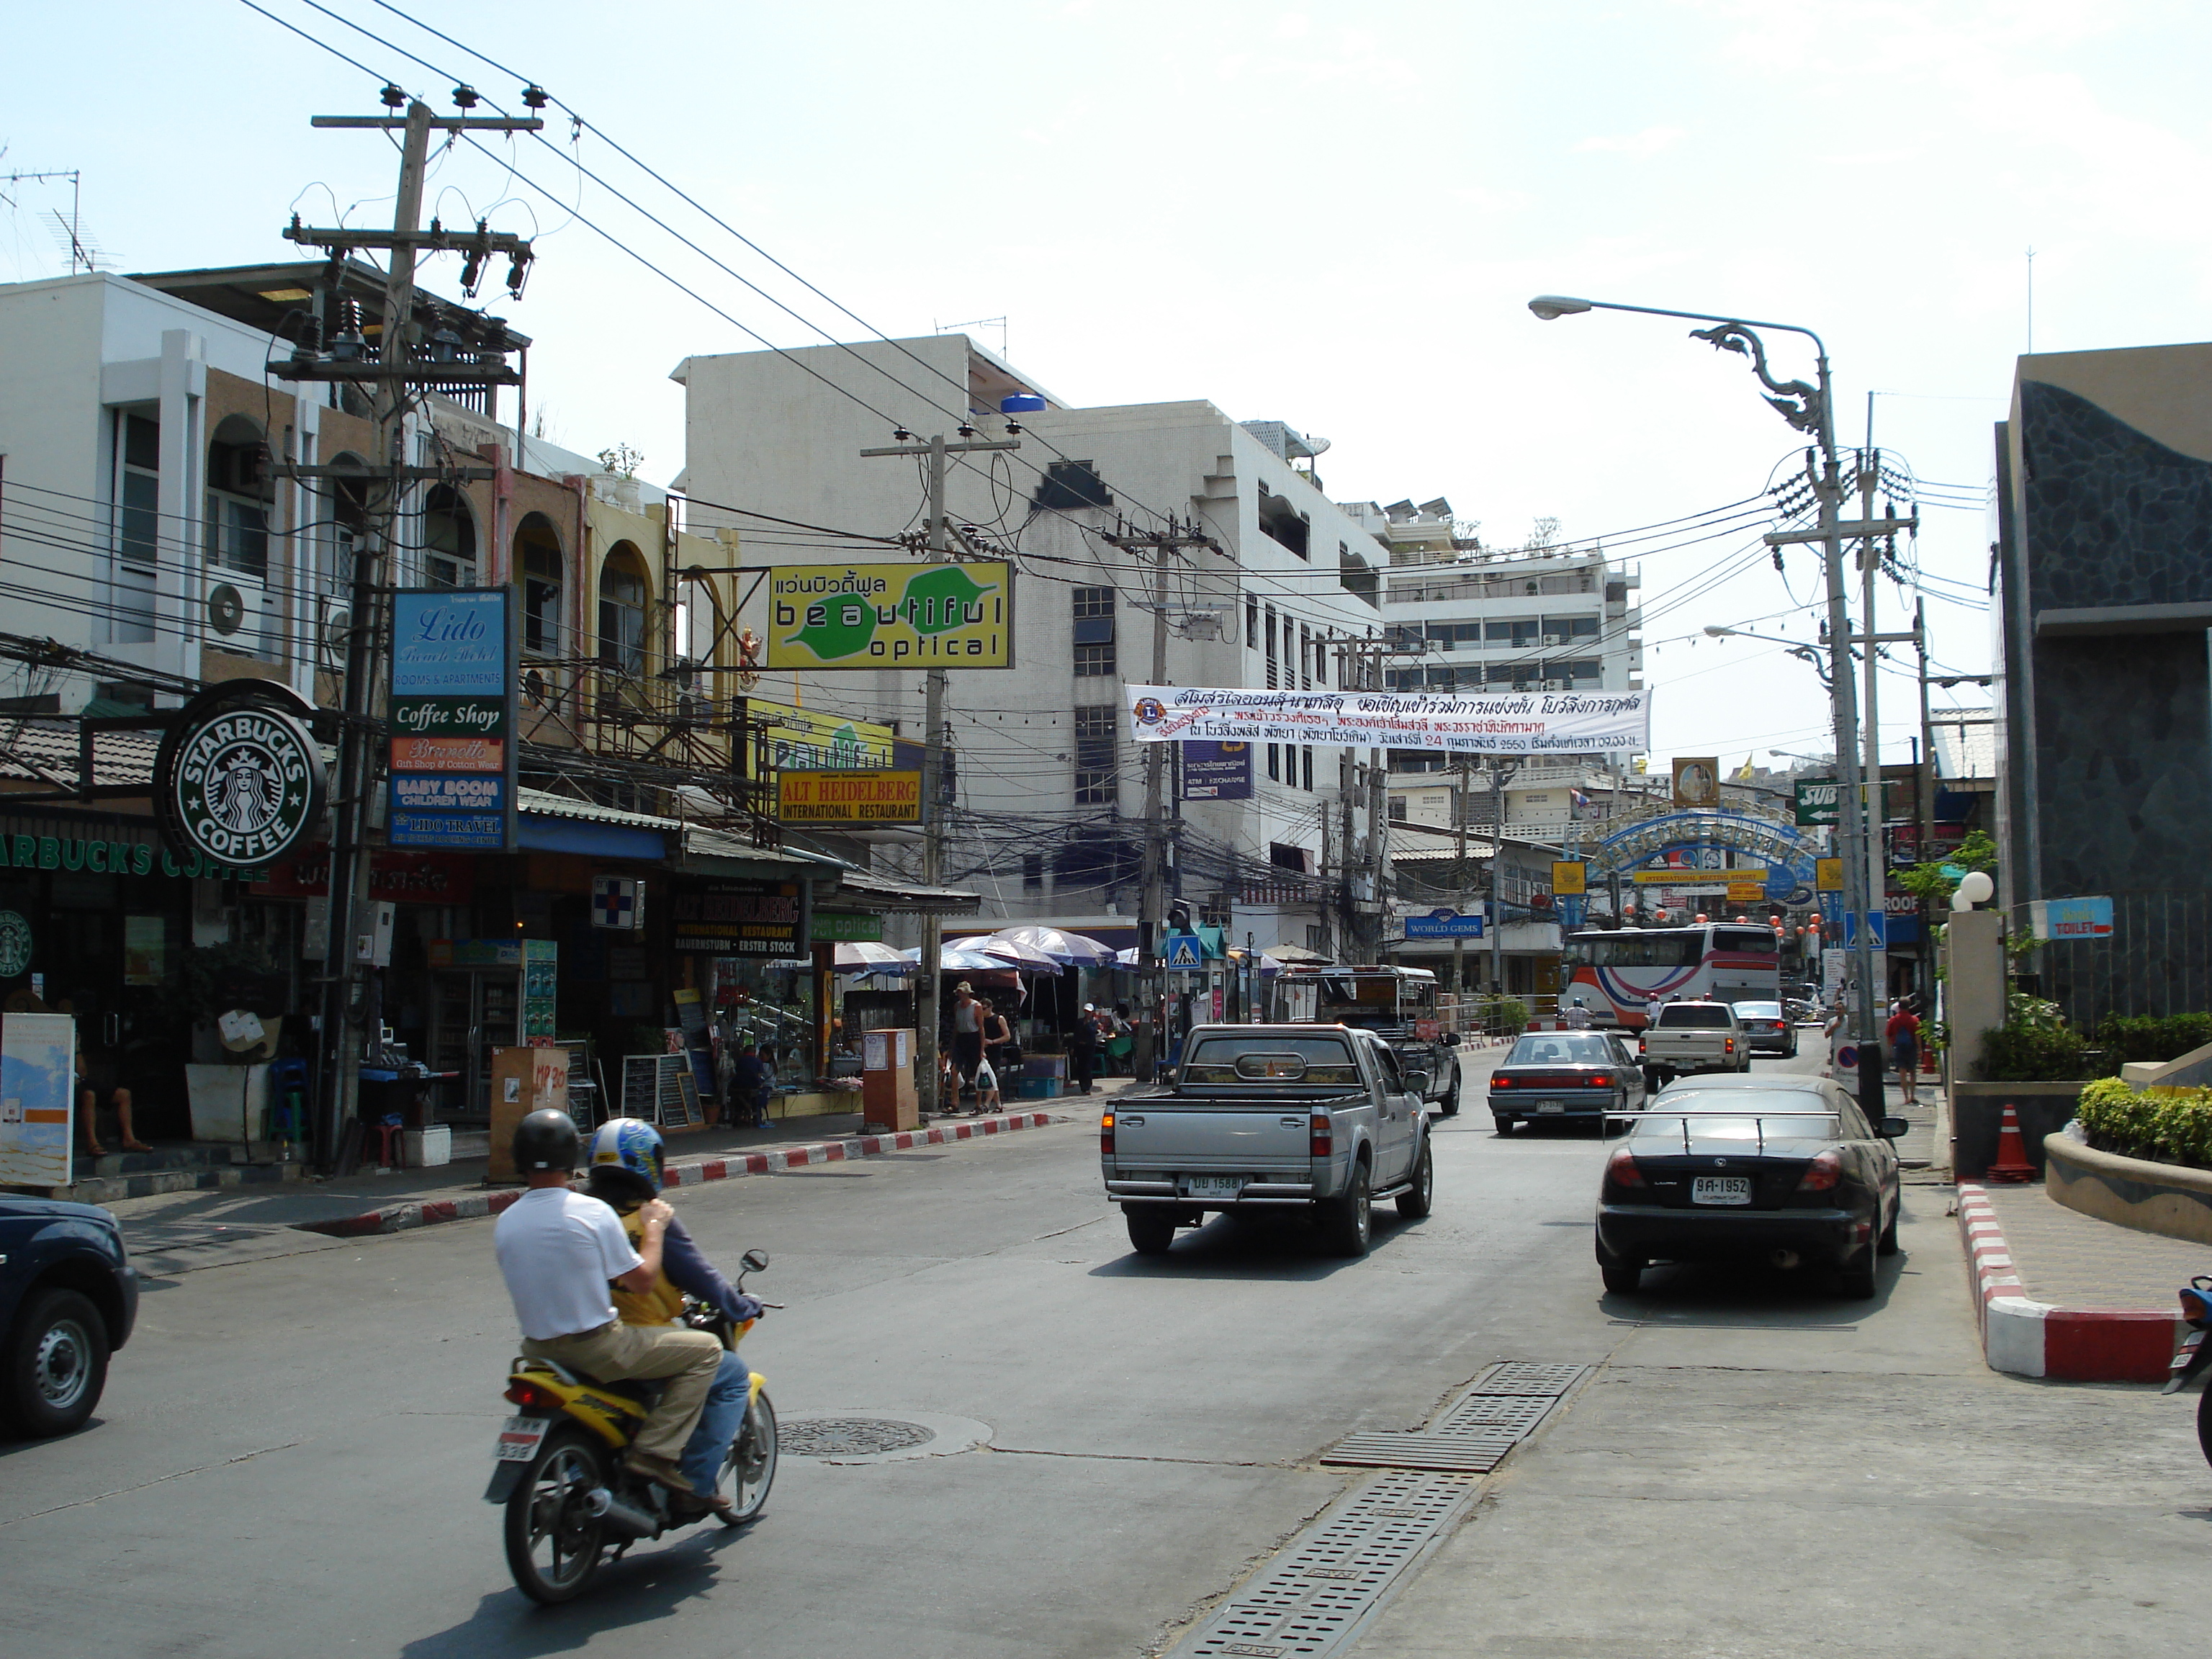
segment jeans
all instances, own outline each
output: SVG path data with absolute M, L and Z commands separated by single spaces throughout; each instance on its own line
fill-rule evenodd
M 741 1425 L 750 1398 L 750 1368 L 736 1352 L 725 1351 L 702 1413 L 679 1461 L 680 1469 L 695 1491 L 703 1495 L 714 1492 L 729 1449 Z

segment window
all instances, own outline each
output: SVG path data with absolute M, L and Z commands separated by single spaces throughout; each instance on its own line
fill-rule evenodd
M 1110 586 L 1075 587 L 1072 592 L 1073 628 L 1073 673 L 1079 678 L 1113 678 L 1118 672 L 1115 647 L 1115 590 Z
M 560 541 L 549 519 L 534 512 L 526 517 L 515 534 L 516 560 L 523 583 L 524 649 L 538 653 L 557 654 L 562 651 L 564 568 Z
M 158 494 L 159 427 L 157 421 L 137 415 L 121 416 L 124 431 L 122 480 L 119 493 L 119 553 L 127 562 L 150 567 L 158 564 Z
M 602 665 L 635 677 L 647 672 L 646 613 L 647 586 L 641 558 L 629 543 L 618 543 L 610 552 L 602 568 L 599 584 L 598 659 Z
M 1299 624 L 1299 659 L 1302 690 L 1311 690 L 1313 684 L 1313 665 L 1316 654 L 1314 649 L 1310 629 L 1306 624 Z
M 1280 781 L 1280 752 L 1282 745 L 1273 743 L 1267 744 L 1267 776 L 1271 781 Z
M 1534 646 L 1538 643 L 1540 629 L 1539 617 L 1491 621 L 1485 626 L 1485 637 L 1489 643 L 1506 643 L 1515 647 Z
M 1115 590 L 1110 586 L 1079 586 L 1072 589 L 1073 615 L 1078 620 L 1104 618 L 1110 620 L 1115 614 Z
M 1302 747 L 1303 789 L 1310 793 L 1314 790 L 1313 760 L 1313 749 L 1310 745 Z
M 1042 510 L 1068 510 L 1112 506 L 1114 498 L 1097 471 L 1094 460 L 1059 460 L 1049 463 L 1045 476 L 1033 496 L 1034 505 Z
M 265 464 L 266 447 L 258 428 L 241 416 L 233 416 L 222 422 L 209 445 L 205 505 L 207 554 L 210 562 L 254 578 L 266 578 L 269 562 L 270 507 L 273 501 L 273 483 Z
M 1248 648 L 1255 648 L 1259 642 L 1259 602 L 1255 594 L 1247 593 L 1244 601 L 1244 641 Z
M 1115 645 L 1109 641 L 1103 644 L 1077 644 L 1073 650 L 1073 672 L 1077 677 L 1114 677 L 1118 672 Z
M 1265 617 L 1266 689 L 1278 689 L 1277 611 L 1272 605 L 1266 607 Z
M 1077 708 L 1073 714 L 1074 738 L 1074 798 L 1076 805 L 1112 805 L 1117 803 L 1116 746 L 1120 711 L 1117 704 Z
M 1042 890 L 1043 860 L 1041 854 L 1024 854 L 1022 861 L 1023 892 L 1029 894 L 1041 893 Z
M 1547 637 L 1561 640 L 1595 639 L 1601 633 L 1601 621 L 1596 616 L 1581 617 L 1546 617 L 1541 619 L 1541 633 Z
M 1258 502 L 1259 526 L 1265 534 L 1303 560 L 1309 557 L 1310 524 L 1306 516 L 1297 512 L 1287 499 L 1267 492 L 1261 485 Z
M 1403 795 L 1392 795 L 1388 798 L 1388 817 L 1391 823 L 1408 823 L 1408 799 Z
M 477 583 L 477 543 L 473 517 L 465 499 L 448 485 L 434 486 L 424 497 L 422 534 L 426 585 L 434 587 L 474 587 Z

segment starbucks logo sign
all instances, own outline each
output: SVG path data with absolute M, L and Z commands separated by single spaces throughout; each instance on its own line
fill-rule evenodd
M 282 859 L 319 832 L 323 809 L 324 773 L 317 743 L 301 720 L 258 689 L 243 694 L 224 685 L 192 700 L 180 713 L 163 743 L 156 769 L 156 795 L 166 836 L 179 848 L 189 848 L 219 864 L 251 866 Z
M 22 915 L 11 910 L 0 911 L 0 979 L 14 978 L 27 971 L 32 955 L 33 936 L 29 925 Z

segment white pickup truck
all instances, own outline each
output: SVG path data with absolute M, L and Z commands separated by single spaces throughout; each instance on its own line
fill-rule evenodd
M 1648 1085 L 1655 1090 L 1675 1078 L 1705 1073 L 1748 1071 L 1751 1057 L 1748 1039 L 1731 1005 L 1719 1001 L 1680 1001 L 1664 1004 L 1643 1033 L 1643 1062 Z
M 1146 1255 L 1165 1253 L 1179 1227 L 1199 1225 L 1206 1212 L 1304 1211 L 1315 1216 L 1332 1247 L 1343 1255 L 1361 1255 L 1369 1249 L 1372 1202 L 1392 1197 L 1404 1217 L 1427 1215 L 1433 1188 L 1429 1123 L 1419 1085 L 1404 1075 L 1389 1046 L 1371 1032 L 1347 1027 L 1304 1024 L 1221 1024 L 1194 1027 L 1173 1083 L 1160 1091 L 1121 1095 L 1101 1121 L 1101 1165 L 1107 1196 L 1122 1207 L 1133 1248 Z

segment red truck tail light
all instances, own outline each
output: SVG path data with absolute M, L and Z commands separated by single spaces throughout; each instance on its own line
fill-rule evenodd
M 1327 1114 L 1321 1113 L 1310 1114 L 1310 1157 L 1326 1159 L 1333 1154 L 1333 1122 Z
M 1832 1191 L 1840 1184 L 1843 1172 L 1840 1158 L 1833 1152 L 1822 1152 L 1808 1163 L 1796 1188 L 1799 1193 Z
M 1732 1054 L 1736 1045 L 1735 1037 L 1724 1038 L 1724 1053 Z
M 1615 1149 L 1608 1160 L 1605 1173 L 1607 1184 L 1623 1188 L 1642 1188 L 1647 1184 L 1633 1154 L 1626 1146 Z
M 1102 1115 L 1100 1137 L 1100 1149 L 1102 1155 L 1109 1156 L 1115 1154 L 1115 1114 L 1109 1110 Z

